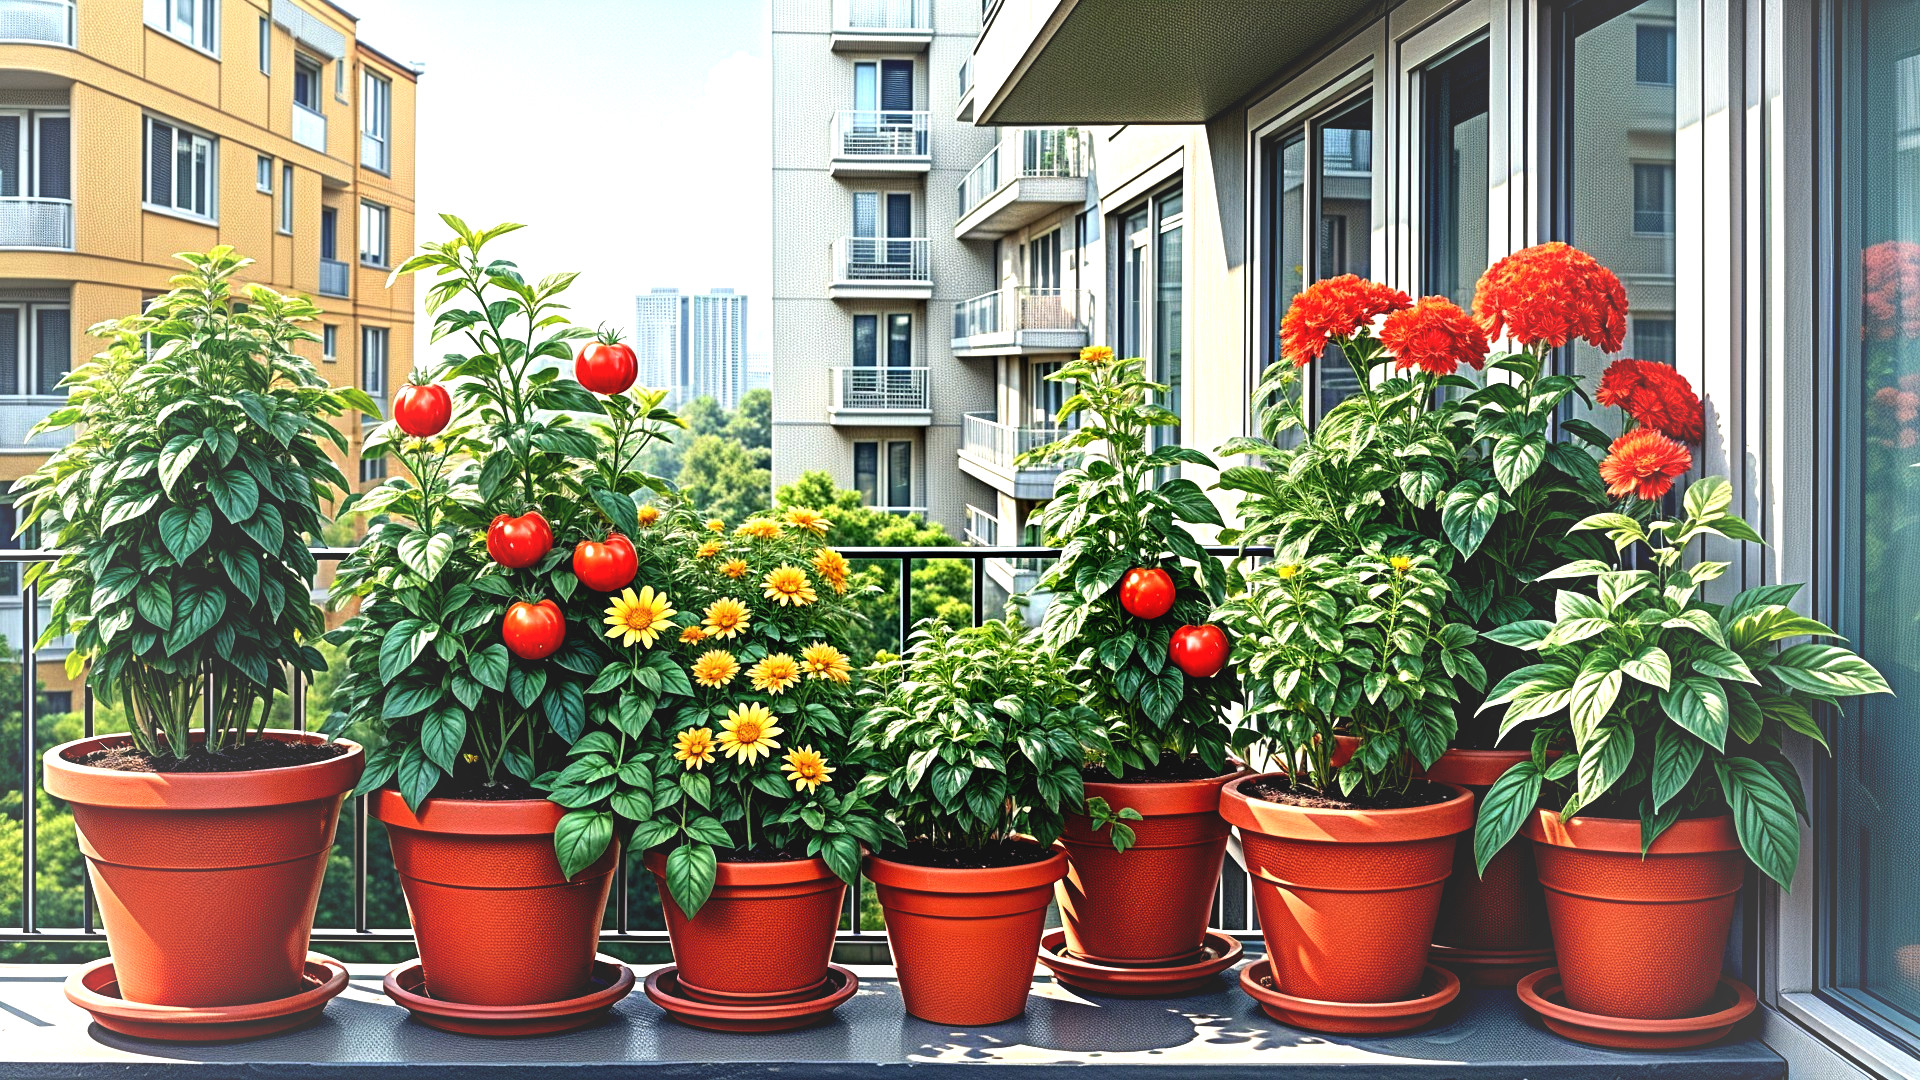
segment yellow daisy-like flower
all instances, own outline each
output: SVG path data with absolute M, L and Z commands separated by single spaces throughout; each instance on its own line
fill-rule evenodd
M 772 520 L 764 518 L 755 518 L 745 523 L 736 530 L 737 534 L 760 540 L 769 540 L 777 537 L 781 531 L 778 523 Z
M 815 602 L 818 598 L 803 569 L 790 565 L 784 564 L 770 571 L 763 580 L 763 596 L 782 605 L 804 606 Z
M 740 672 L 740 665 L 729 651 L 714 649 L 706 652 L 696 659 L 691 670 L 694 681 L 703 687 L 718 688 L 727 685 Z
M 796 507 L 788 510 L 784 516 L 786 524 L 817 536 L 825 536 L 832 527 L 832 522 L 813 509 Z
M 763 705 L 756 703 L 733 708 L 722 722 L 722 731 L 718 737 L 718 743 L 726 755 L 751 766 L 780 747 L 775 737 L 783 733 L 783 729 L 775 725 L 773 714 Z
M 651 648 L 676 612 L 665 594 L 656 592 L 651 586 L 645 586 L 637 593 L 630 586 L 610 601 L 605 620 L 607 626 L 606 637 L 619 640 L 623 646 L 630 647 L 638 640 L 644 648 Z
M 708 634 L 698 625 L 685 627 L 681 632 L 679 640 L 683 643 L 690 644 L 702 642 Z
M 742 601 L 729 597 L 723 597 L 710 604 L 704 615 L 703 624 L 708 636 L 718 639 L 731 639 L 745 630 L 751 620 L 749 611 Z
M 787 653 L 774 653 L 765 657 L 753 665 L 748 672 L 753 688 L 770 694 L 779 695 L 800 682 L 802 675 L 799 663 Z
M 738 579 L 746 575 L 749 570 L 749 566 L 744 560 L 736 558 L 726 561 L 719 569 L 721 574 L 733 579 Z
M 675 759 L 683 762 L 683 767 L 688 770 L 697 770 L 715 760 L 715 741 L 711 728 L 689 728 L 679 733 L 676 739 Z
M 1279 577 L 1284 580 L 1288 580 L 1296 576 L 1300 569 L 1299 564 L 1284 564 L 1277 567 L 1276 571 Z
M 1389 563 L 1395 571 L 1403 573 L 1411 568 L 1413 561 L 1410 557 L 1402 555 L 1397 555 L 1390 558 Z
M 796 791 L 815 791 L 820 785 L 830 783 L 834 769 L 828 766 L 823 756 L 809 746 L 796 749 L 786 755 L 783 770 L 795 785 Z
M 648 504 L 638 508 L 636 513 L 637 521 L 641 527 L 649 527 L 657 523 L 661 516 L 661 511 L 656 505 Z
M 808 677 L 819 679 L 823 678 L 836 683 L 845 683 L 850 681 L 851 664 L 849 658 L 837 648 L 825 643 L 816 643 L 806 647 L 802 653 L 802 662 Z
M 850 572 L 850 563 L 838 552 L 829 548 L 822 548 L 816 555 L 812 564 L 815 571 L 838 594 L 844 594 L 848 587 Z
M 720 554 L 725 548 L 724 542 L 717 540 L 710 540 L 701 544 L 696 552 L 698 558 L 711 558 Z
M 1099 365 L 1111 362 L 1115 354 L 1113 348 L 1106 346 L 1086 346 L 1080 352 L 1080 360 L 1093 365 Z
M 706 523 L 706 527 L 709 531 L 718 532 L 724 532 L 726 529 L 726 523 L 721 519 L 709 519 Z

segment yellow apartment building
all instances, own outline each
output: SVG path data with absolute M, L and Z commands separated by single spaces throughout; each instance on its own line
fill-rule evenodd
M 414 109 L 417 72 L 358 40 L 354 15 L 323 0 L 0 0 L 0 487 L 34 468 L 59 439 L 26 433 L 61 402 L 60 378 L 100 347 L 84 330 L 102 320 L 134 312 L 177 271 L 173 253 L 228 244 L 255 260 L 247 276 L 283 292 L 310 294 L 325 311 L 309 355 L 333 383 L 358 385 L 384 403 L 412 367 L 413 285 L 386 286 L 387 271 L 412 251 L 415 223 Z M 0 563 L 0 633 L 15 650 L 24 631 L 17 565 Z M 60 712 L 75 701 L 57 648 L 40 657 L 46 708 Z M 354 452 L 342 469 L 361 485 L 385 475 L 385 462 L 357 459 L 363 418 L 345 419 Z M 0 532 L 13 533 L 12 508 L 0 506 Z

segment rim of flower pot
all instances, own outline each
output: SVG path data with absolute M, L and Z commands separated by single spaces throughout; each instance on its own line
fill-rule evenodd
M 1555 810 L 1541 808 L 1524 822 L 1522 832 L 1530 839 L 1550 846 L 1601 852 L 1642 854 L 1641 825 L 1638 819 L 1577 816 L 1563 821 Z M 1680 819 L 1660 834 L 1646 855 L 1703 854 L 1741 851 L 1731 812 L 1711 817 Z
M 755 887 L 800 884 L 837 878 L 823 858 L 817 857 L 762 861 L 717 861 L 715 885 Z M 667 850 L 655 847 L 644 854 L 643 861 L 649 871 L 662 878 L 666 875 Z
M 1416 764 L 1415 774 L 1432 781 L 1468 787 L 1490 788 L 1506 770 L 1518 763 L 1531 758 L 1531 749 L 1491 750 L 1449 748 L 1433 765 L 1423 769 Z
M 1008 866 L 969 868 L 951 868 L 929 867 L 890 860 L 874 854 L 865 855 L 863 862 L 866 877 L 877 884 L 919 891 L 957 894 L 1013 891 L 1021 889 L 1049 886 L 1065 877 L 1068 869 L 1068 858 L 1064 851 L 1054 848 L 1045 859 Z
M 417 812 L 409 807 L 398 790 L 384 786 L 371 793 L 369 808 L 371 815 L 386 824 L 423 832 L 445 834 L 511 836 L 552 834 L 567 810 L 546 799 L 476 800 L 429 797 Z
M 1104 797 L 1113 809 L 1132 808 L 1147 817 L 1153 817 L 1216 812 L 1219 804 L 1219 790 L 1234 779 L 1248 775 L 1248 769 L 1242 767 L 1211 777 L 1180 781 L 1090 781 L 1083 784 L 1086 798 Z
M 1258 799 L 1244 794 L 1241 789 L 1252 782 L 1286 777 L 1282 772 L 1252 774 L 1229 782 L 1221 791 L 1220 814 L 1232 825 L 1255 833 L 1299 840 L 1341 843 L 1400 843 L 1442 838 L 1470 830 L 1474 823 L 1474 797 L 1468 789 L 1455 784 L 1440 784 L 1455 793 L 1445 801 L 1424 806 L 1382 810 L 1304 807 Z
M 317 745 L 335 741 L 349 748 L 346 754 L 303 764 L 224 772 L 133 772 L 89 766 L 67 758 L 68 753 L 82 747 L 86 753 L 133 744 L 127 734 L 95 735 L 51 747 L 43 756 L 44 787 L 49 794 L 72 803 L 125 809 L 216 810 L 288 805 L 333 797 L 355 786 L 364 765 L 364 751 L 360 744 L 345 739 L 331 740 L 316 733 L 269 728 L 260 735 L 277 741 Z

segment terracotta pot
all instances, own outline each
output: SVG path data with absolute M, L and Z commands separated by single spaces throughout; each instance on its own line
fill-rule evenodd
M 1257 781 L 1283 778 L 1275 772 L 1233 780 L 1222 790 L 1221 814 L 1239 830 L 1277 991 L 1294 997 L 1346 1003 L 1398 1002 L 1415 996 L 1427 966 L 1427 953 L 1458 837 L 1473 827 L 1473 795 L 1453 785 L 1454 797 L 1433 806 L 1373 811 L 1307 808 L 1249 798 L 1241 789 Z
M 1137 842 L 1124 853 L 1115 852 L 1108 829 L 1095 831 L 1086 815 L 1068 815 L 1061 840 L 1069 860 L 1069 874 L 1056 887 L 1070 954 L 1098 961 L 1135 965 L 1169 964 L 1193 960 L 1202 948 L 1230 829 L 1218 813 L 1220 789 L 1239 772 L 1202 780 L 1164 783 L 1097 782 L 1085 784 L 1086 796 L 1104 798 L 1112 809 L 1133 808 L 1144 818 L 1131 823 Z
M 713 892 L 694 918 L 688 919 L 670 897 L 666 884 L 666 851 L 648 851 L 644 860 L 657 879 L 676 964 L 679 989 L 688 996 L 716 1004 L 761 1002 L 796 998 L 820 989 L 827 980 L 833 944 L 845 901 L 846 886 L 820 858 L 767 862 L 719 862 Z
M 885 913 L 888 938 L 906 1011 L 934 1023 L 971 1026 L 1001 1023 L 1023 1014 L 1053 886 L 1067 873 L 1067 857 L 1057 850 L 1044 860 L 1005 868 L 947 869 L 924 867 L 868 856 L 864 865 Z
M 1532 841 L 1546 901 L 1567 1006 L 1609 1018 L 1670 1019 L 1699 1015 L 1711 1002 L 1720 983 L 1721 959 L 1746 864 L 1730 815 L 1678 821 L 1660 836 L 1643 859 L 1638 820 L 1578 817 L 1563 822 L 1553 810 L 1541 810 L 1525 823 L 1524 832 Z
M 1477 869 L 1470 835 L 1456 845 L 1453 871 L 1445 886 L 1433 942 L 1454 949 L 1494 952 L 1538 951 L 1552 947 L 1544 900 L 1536 872 L 1531 844 L 1509 844 L 1489 862 L 1484 876 Z M 1530 751 L 1449 749 L 1424 774 L 1429 780 L 1465 787 L 1479 800 L 1508 767 L 1531 758 Z
M 199 1008 L 254 1004 L 303 992 L 310 932 L 341 805 L 363 771 L 364 753 L 356 743 L 340 756 L 303 765 L 244 772 L 141 774 L 91 767 L 73 761 L 92 752 L 131 744 L 128 736 L 107 734 L 50 748 L 43 757 L 45 790 L 71 804 L 80 848 L 87 861 L 122 998 L 144 1004 Z M 277 730 L 264 737 L 294 743 L 325 743 L 322 736 Z
M 563 877 L 553 847 L 553 831 L 566 810 L 546 800 L 427 800 L 417 816 L 394 789 L 381 789 L 370 800 L 372 815 L 384 822 L 416 935 L 426 990 L 436 999 L 473 1005 L 541 1005 L 580 997 L 590 990 L 600 927 L 620 852 L 618 841 L 571 881 Z

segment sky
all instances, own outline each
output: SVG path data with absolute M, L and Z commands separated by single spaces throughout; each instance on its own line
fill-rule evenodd
M 417 242 L 445 238 L 439 214 L 450 211 L 473 226 L 516 220 L 528 228 L 495 242 L 531 279 L 567 269 L 582 272 L 569 294 L 575 323 L 632 329 L 634 295 L 662 285 L 697 290 L 726 286 L 749 295 L 749 350 L 766 348 L 770 305 L 770 15 L 764 0 L 350 0 L 340 2 L 358 17 L 360 38 L 398 61 L 424 63 L 417 105 Z M 418 357 L 430 356 L 425 318 L 417 327 Z

